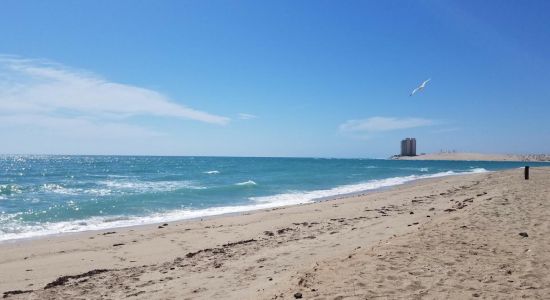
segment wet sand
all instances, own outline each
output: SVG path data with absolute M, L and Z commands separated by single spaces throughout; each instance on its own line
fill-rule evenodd
M 550 168 L 532 168 L 530 181 L 523 180 L 523 170 L 518 169 L 492 173 L 445 177 L 418 181 L 383 191 L 322 202 L 212 218 L 204 221 L 196 220 L 67 235 L 0 244 L 0 291 L 8 299 L 293 299 L 301 297 L 307 299 L 424 298 L 428 299 L 501 298 L 545 298 L 550 292 Z

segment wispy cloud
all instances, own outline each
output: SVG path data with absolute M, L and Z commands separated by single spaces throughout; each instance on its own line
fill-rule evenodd
M 22 115 L 26 116 L 30 115 L 39 116 L 52 124 L 52 119 L 61 115 L 68 115 L 82 119 L 100 120 L 105 119 L 119 119 L 134 116 L 147 116 L 170 117 L 195 120 L 201 122 L 224 125 L 230 122 L 229 118 L 201 111 L 179 104 L 160 92 L 132 85 L 118 83 L 109 81 L 97 75 L 85 71 L 75 70 L 59 64 L 10 56 L 0 56 L 0 114 L 7 114 L 11 116 Z
M 406 118 L 384 117 L 377 116 L 371 118 L 356 120 L 349 120 L 339 126 L 339 128 L 342 132 L 357 133 L 370 133 L 390 131 L 421 127 L 433 125 L 434 121 L 422 118 Z
M 240 113 L 238 114 L 239 118 L 239 119 L 246 120 L 254 119 L 258 118 L 258 116 L 246 113 Z
M 27 134 L 34 133 L 38 130 L 40 134 L 63 139 L 70 139 L 74 138 L 96 140 L 111 140 L 138 139 L 158 137 L 166 136 L 165 134 L 150 129 L 135 125 L 127 124 L 120 122 L 112 122 L 103 120 L 99 121 L 83 117 L 53 117 L 42 115 L 31 114 L 27 115 L 17 114 L 19 115 L 8 116 L 0 115 L 0 130 L 13 131 L 21 130 Z

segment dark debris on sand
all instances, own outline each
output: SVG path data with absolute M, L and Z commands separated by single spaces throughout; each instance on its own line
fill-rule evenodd
M 3 298 L 7 298 L 11 295 L 17 295 L 21 294 L 30 293 L 34 291 L 32 290 L 14 290 L 12 291 L 7 291 L 3 293 Z
M 58 278 L 54 281 L 47 284 L 44 288 L 44 289 L 48 289 L 59 286 L 64 285 L 70 280 L 73 279 L 78 279 L 86 277 L 90 277 L 98 274 L 110 271 L 109 269 L 95 269 L 85 273 L 74 275 L 63 276 Z

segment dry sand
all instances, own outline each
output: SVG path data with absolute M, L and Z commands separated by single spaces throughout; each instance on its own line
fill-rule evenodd
M 402 157 L 400 156 L 393 157 L 393 159 L 402 160 L 448 160 L 471 161 L 534 161 L 532 162 L 541 161 L 550 161 L 550 155 L 542 154 L 495 154 L 473 153 L 469 153 L 463 152 L 451 153 L 444 152 L 440 153 L 435 153 L 423 154 L 416 156 L 411 157 L 405 156 Z
M 550 168 L 533 168 L 530 181 L 523 180 L 523 170 L 518 169 L 500 172 L 449 177 L 419 181 L 380 192 L 312 204 L 280 208 L 234 216 L 224 216 L 202 221 L 190 221 L 96 232 L 91 232 L 0 244 L 0 290 L 7 299 L 290 299 L 301 296 L 305 299 L 344 299 L 399 298 L 406 299 L 523 298 L 547 298 L 550 293 Z

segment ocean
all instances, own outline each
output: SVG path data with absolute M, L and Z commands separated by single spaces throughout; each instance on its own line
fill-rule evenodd
M 112 156 L 27 156 L 9 155 L 0 157 L 0 241 L 34 237 L 54 234 L 121 227 L 194 218 L 295 204 L 307 203 L 342 195 L 374 190 L 401 184 L 417 179 L 460 174 L 476 173 L 522 167 L 526 163 L 516 162 L 429 161 L 408 161 L 365 159 L 284 158 L 204 157 Z M 528 163 L 532 166 L 546 165 L 550 163 Z

